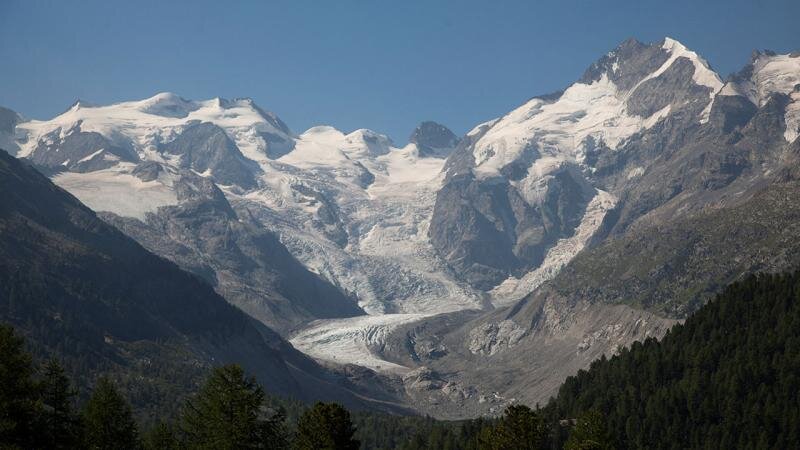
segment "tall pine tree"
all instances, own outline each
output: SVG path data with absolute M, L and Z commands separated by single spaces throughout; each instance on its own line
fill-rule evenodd
M 297 427 L 297 433 L 294 443 L 294 448 L 298 450 L 312 450 L 316 449 L 333 450 L 354 450 L 359 448 L 359 442 L 353 438 L 355 430 L 352 424 L 349 412 L 340 405 L 333 403 L 324 403 L 318 402 L 299 419 Z
M 38 393 L 35 382 L 32 377 L 34 370 L 31 357 L 23 348 L 23 339 L 16 335 L 12 327 L 5 325 L 0 325 L 0 448 L 28 448 L 34 445 L 33 441 L 35 424 L 39 411 Z
M 537 412 L 524 405 L 512 405 L 507 408 L 502 418 L 493 426 L 484 429 L 480 438 L 480 448 L 495 450 L 536 450 L 545 448 L 547 433 L 547 427 L 541 415 Z
M 566 450 L 611 450 L 614 448 L 612 444 L 612 439 L 609 433 L 603 416 L 597 410 L 590 410 L 585 413 L 578 419 L 576 424 L 572 430 L 564 448 Z
M 79 419 L 73 407 L 73 401 L 76 394 L 75 390 L 70 386 L 70 382 L 58 360 L 52 359 L 45 366 L 41 383 L 41 396 L 43 407 L 40 423 L 42 428 L 41 438 L 45 447 L 53 449 L 64 449 L 75 448 L 79 445 L 80 429 Z
M 139 443 L 137 427 L 132 415 L 131 408 L 127 401 L 118 391 L 112 382 L 106 378 L 100 378 L 97 383 L 92 395 L 83 412 L 83 419 L 85 427 L 85 446 L 90 449 L 107 450 L 123 450 L 139 448 Z
M 185 442 L 190 448 L 205 449 L 250 449 L 285 448 L 287 444 L 282 414 L 269 410 L 265 405 L 265 396 L 263 390 L 252 377 L 246 377 L 241 367 L 237 365 L 229 365 L 215 369 L 196 397 L 186 402 L 181 421 Z

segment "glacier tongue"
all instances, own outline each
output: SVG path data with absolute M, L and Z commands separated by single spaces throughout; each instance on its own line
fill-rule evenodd
M 290 338 L 291 344 L 301 351 L 317 359 L 340 364 L 354 364 L 370 368 L 377 371 L 401 374 L 408 372 L 410 368 L 384 360 L 375 354 L 382 349 L 386 343 L 386 339 L 390 332 L 399 326 L 422 319 L 425 315 L 415 314 L 387 314 L 383 315 L 363 316 L 354 318 L 325 320 L 316 321 Z

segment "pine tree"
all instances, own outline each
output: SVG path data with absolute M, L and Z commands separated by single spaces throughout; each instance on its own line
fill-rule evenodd
M 265 396 L 263 390 L 252 377 L 246 377 L 241 367 L 237 365 L 229 365 L 215 369 L 196 397 L 186 402 L 181 421 L 186 445 L 191 448 L 204 449 L 240 449 L 283 448 L 287 447 L 283 414 L 268 410 L 265 406 Z
M 542 417 L 538 413 L 523 405 L 512 405 L 507 408 L 502 419 L 495 426 L 484 428 L 481 437 L 481 448 L 496 450 L 535 450 L 545 448 L 547 433 L 547 427 Z
M 144 448 L 147 450 L 176 450 L 180 448 L 180 444 L 178 440 L 174 429 L 172 425 L 164 422 L 159 422 L 146 433 L 143 440 L 144 442 Z
M 51 359 L 45 367 L 41 384 L 41 395 L 43 406 L 41 421 L 42 431 L 42 438 L 46 447 L 53 449 L 60 449 L 77 448 L 79 441 L 79 430 L 80 426 L 79 419 L 73 408 L 73 402 L 76 392 L 70 387 L 70 382 L 63 369 L 57 360 Z
M 359 449 L 360 442 L 353 438 L 355 431 L 351 421 L 349 412 L 340 405 L 333 403 L 324 403 L 318 402 L 299 419 L 297 427 L 297 433 L 294 443 L 294 448 L 298 450 L 344 450 Z
M 35 422 L 40 409 L 37 399 L 38 393 L 32 377 L 34 370 L 31 357 L 23 348 L 23 339 L 17 336 L 12 327 L 5 325 L 0 325 L 0 447 L 7 448 L 23 448 L 33 446 L 32 440 L 35 435 L 34 430 Z
M 582 415 L 578 420 L 569 437 L 564 448 L 566 450 L 609 450 L 613 449 L 612 440 L 607 430 L 604 418 L 600 413 L 594 410 L 590 410 Z
M 127 401 L 117 390 L 113 383 L 108 378 L 100 378 L 97 383 L 92 395 L 83 412 L 83 418 L 85 429 L 85 446 L 92 449 L 105 450 L 119 450 L 139 448 L 137 427 L 132 415 L 131 408 Z

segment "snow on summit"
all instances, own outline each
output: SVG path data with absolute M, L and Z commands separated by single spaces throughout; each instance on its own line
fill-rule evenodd
M 713 96 L 724 86 L 719 77 L 708 65 L 706 61 L 674 39 L 666 38 L 660 47 L 670 55 L 659 68 L 644 77 L 629 90 L 622 90 L 605 74 L 589 84 L 578 82 L 570 86 L 555 100 L 535 98 L 497 120 L 478 126 L 488 129 L 474 147 L 477 174 L 481 176 L 495 175 L 505 166 L 521 157 L 526 149 L 534 150 L 544 156 L 581 162 L 587 137 L 614 149 L 623 141 L 635 133 L 652 126 L 671 112 L 667 107 L 645 118 L 628 113 L 627 99 L 644 83 L 663 74 L 680 58 L 688 59 L 694 66 L 693 80 L 696 84 L 710 88 L 709 103 L 701 118 L 701 122 L 706 120 Z M 611 72 L 619 70 L 619 62 L 615 61 Z M 478 133 L 476 128 L 471 134 Z
M 138 152 L 143 153 L 153 149 L 159 143 L 170 141 L 185 127 L 195 122 L 209 122 L 224 128 L 244 152 L 255 158 L 261 159 L 262 148 L 254 141 L 254 133 L 268 132 L 286 136 L 285 132 L 276 128 L 261 113 L 250 99 L 226 100 L 219 98 L 202 101 L 189 101 L 171 93 L 161 93 L 145 100 L 124 102 L 105 106 L 89 106 L 80 101 L 67 111 L 51 120 L 26 122 L 17 126 L 27 137 L 27 143 L 22 145 L 20 156 L 29 155 L 43 136 L 60 129 L 63 133 L 76 127 L 82 132 L 96 132 L 119 144 L 131 144 Z

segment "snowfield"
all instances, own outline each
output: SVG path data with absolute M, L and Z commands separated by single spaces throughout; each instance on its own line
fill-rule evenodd
M 178 200 L 174 191 L 167 185 L 165 179 L 145 182 L 136 177 L 125 172 L 126 165 L 121 165 L 116 168 L 86 173 L 78 173 L 64 172 L 57 175 L 53 178 L 53 182 L 76 197 L 83 203 L 95 211 L 106 211 L 143 220 L 148 212 L 154 212 L 160 207 L 178 204 Z

